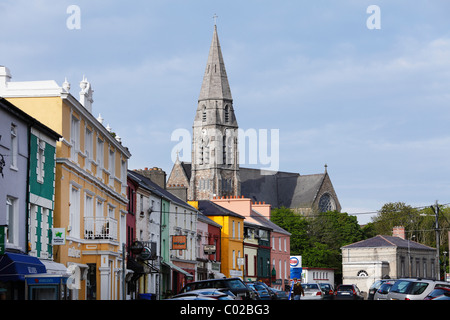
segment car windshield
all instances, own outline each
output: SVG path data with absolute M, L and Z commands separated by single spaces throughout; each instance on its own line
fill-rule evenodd
M 393 292 L 405 294 L 407 293 L 412 281 L 404 280 L 400 280 L 396 282 L 391 289 L 391 292 Z
M 302 286 L 304 290 L 310 290 L 314 289 L 319 290 L 319 288 L 317 284 L 303 284 Z
M 390 290 L 390 289 L 392 286 L 392 284 L 388 283 L 384 283 L 386 284 L 382 284 L 380 288 L 379 288 L 377 292 L 381 294 L 387 294 Z
M 349 285 L 341 285 L 340 287 L 339 285 L 338 291 L 353 291 L 353 287 Z
M 241 280 L 237 279 L 227 280 L 228 286 L 231 289 L 246 289 L 246 287 L 244 283 Z

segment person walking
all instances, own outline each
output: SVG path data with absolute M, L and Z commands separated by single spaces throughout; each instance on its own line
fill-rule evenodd
M 304 297 L 304 291 L 301 284 L 301 280 L 299 280 L 296 278 L 294 278 L 294 283 L 292 287 L 293 299 L 294 300 L 300 300 L 300 299 L 303 294 Z

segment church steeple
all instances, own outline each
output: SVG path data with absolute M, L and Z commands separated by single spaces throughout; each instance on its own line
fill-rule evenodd
M 193 129 L 192 154 L 192 165 L 189 192 L 189 199 L 194 200 L 210 199 L 214 196 L 238 196 L 240 192 L 238 145 L 238 126 L 233 107 L 233 101 L 217 32 L 217 26 L 215 25 L 207 62 L 199 97 L 196 115 L 194 120 Z
M 223 99 L 232 100 L 231 90 L 229 85 L 224 62 L 217 32 L 217 27 L 215 24 L 214 29 L 213 38 L 211 44 L 203 81 L 199 97 L 199 101 L 210 99 Z

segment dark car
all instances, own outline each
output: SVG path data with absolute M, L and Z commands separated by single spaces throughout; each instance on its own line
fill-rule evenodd
M 289 296 L 287 292 L 285 291 L 280 290 L 272 288 L 272 291 L 275 295 L 275 300 L 288 300 Z
M 375 293 L 377 292 L 377 291 L 384 283 L 392 281 L 391 279 L 382 279 L 374 282 L 369 289 L 368 292 L 367 300 L 374 300 Z
M 253 283 L 246 283 L 247 286 L 254 289 L 257 293 L 260 300 L 271 300 L 271 296 L 267 289 L 262 285 L 259 283 L 255 282 Z
M 333 296 L 334 292 L 333 287 L 331 284 L 327 283 L 318 283 L 323 293 L 323 300 L 329 300 L 333 299 L 334 295 Z
M 363 300 L 364 298 L 361 292 L 357 286 L 353 284 L 348 284 L 350 285 L 344 284 L 346 285 L 342 284 L 337 287 L 337 288 L 334 293 L 334 299 L 337 300 Z
M 251 289 L 249 289 L 245 283 L 239 278 L 223 278 L 221 279 L 211 279 L 192 282 L 188 283 L 181 289 L 179 293 L 184 293 L 190 291 L 201 289 L 209 289 L 214 288 L 219 289 L 226 288 L 230 290 L 234 295 L 244 300 L 254 300 L 254 295 Z

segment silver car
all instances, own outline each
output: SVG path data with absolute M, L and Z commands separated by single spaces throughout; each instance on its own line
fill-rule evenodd
M 421 279 L 399 279 L 391 288 L 387 296 L 387 300 L 422 300 L 433 290 L 437 287 L 450 287 L 450 283 L 441 281 Z
M 305 284 L 302 284 L 302 285 L 304 292 L 304 296 L 301 297 L 302 300 L 322 300 L 323 298 L 323 293 L 321 289 L 317 283 L 309 283 Z

